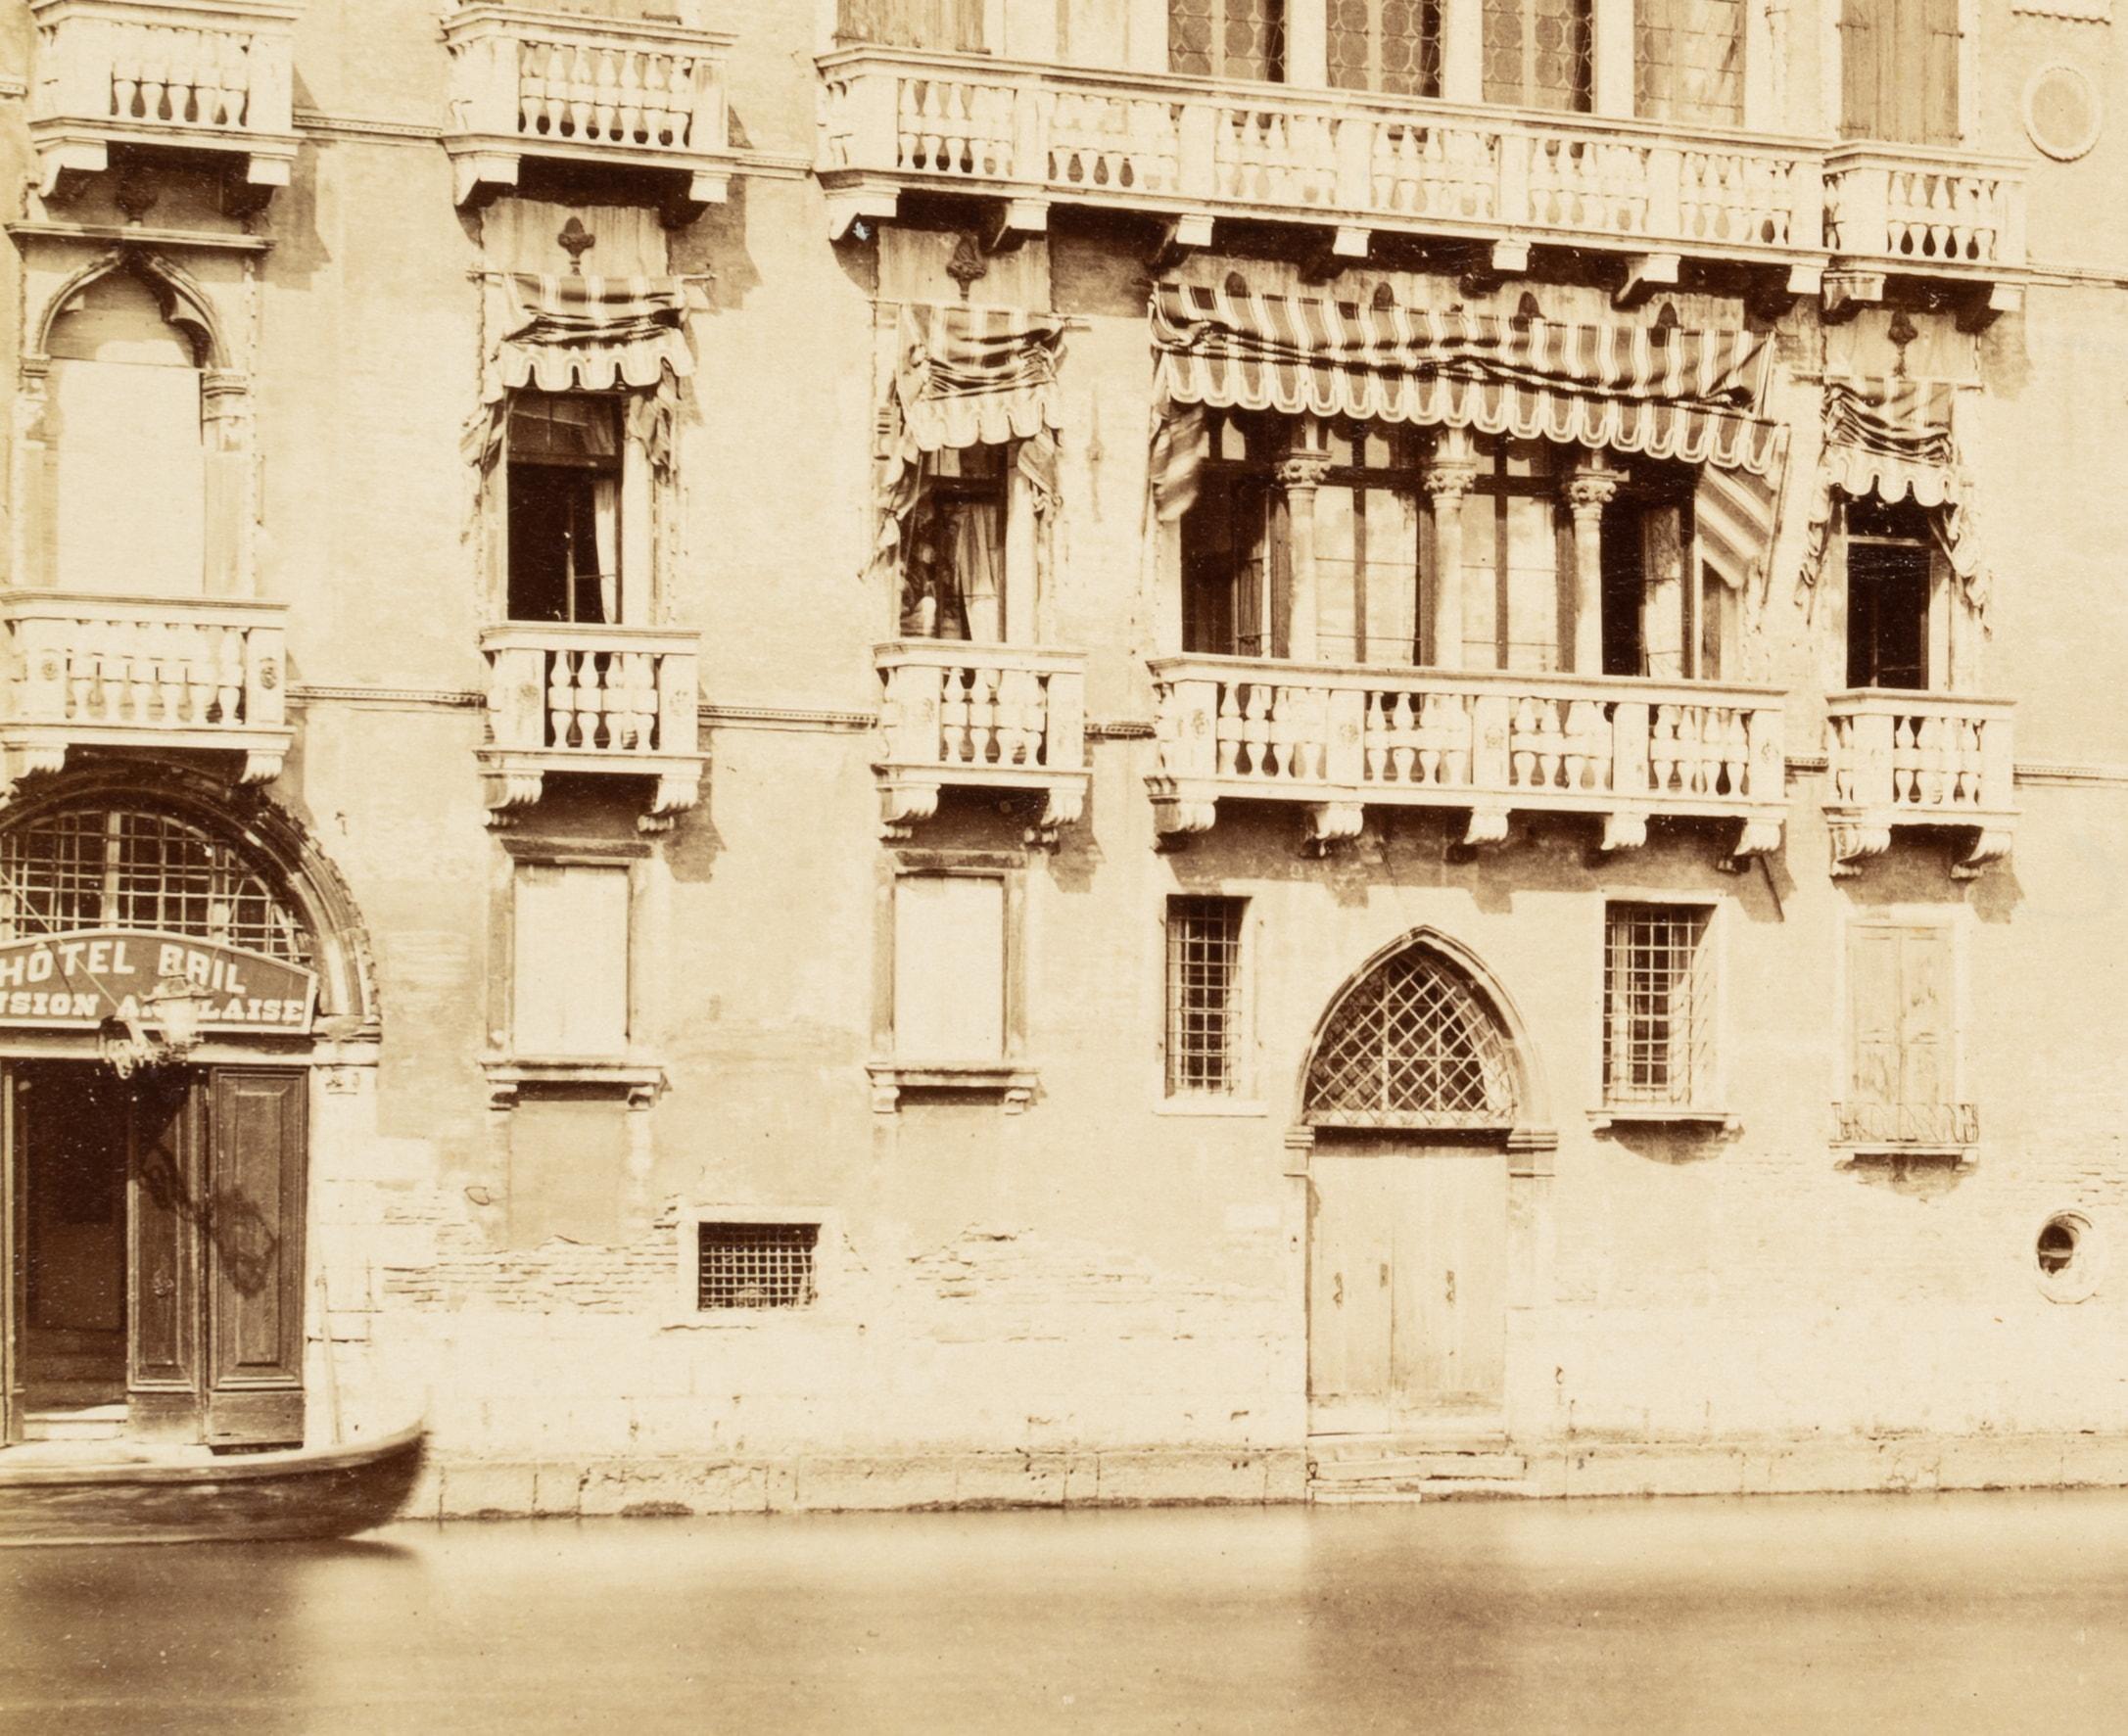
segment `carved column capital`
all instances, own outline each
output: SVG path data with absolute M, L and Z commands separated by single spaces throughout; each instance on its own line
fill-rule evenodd
M 1312 492 L 1325 484 L 1332 460 L 1325 454 L 1308 453 L 1286 458 L 1277 467 L 1278 480 L 1288 492 Z
M 1578 468 L 1568 474 L 1563 486 L 1563 493 L 1572 514 L 1578 520 L 1600 515 L 1602 509 L 1616 497 L 1624 477 L 1619 473 L 1596 467 Z
M 1424 473 L 1422 487 L 1437 503 L 1450 502 L 1461 498 L 1471 491 L 1479 477 L 1479 467 L 1473 460 L 1436 460 Z

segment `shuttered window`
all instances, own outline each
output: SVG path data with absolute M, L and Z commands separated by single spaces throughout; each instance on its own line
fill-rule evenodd
M 1841 0 L 1840 34 L 1843 137 L 1951 146 L 1959 142 L 1959 0 Z
M 629 869 L 624 866 L 527 863 L 519 865 L 515 885 L 512 1019 L 515 1053 L 527 1056 L 618 1057 L 628 1051 Z
M 841 42 L 978 53 L 986 48 L 983 27 L 984 0 L 838 0 L 837 41 Z
M 1006 945 L 1006 903 L 1003 877 L 983 874 L 909 873 L 897 879 L 894 897 L 893 1024 L 897 1058 L 909 1063 L 997 1062 L 1004 1051 Z
M 1938 925 L 1906 925 L 1870 922 L 1852 927 L 1848 945 L 1850 1074 L 1842 1117 L 1843 1138 L 1896 1142 L 1935 1141 L 1948 1136 L 1955 1095 L 1955 1006 L 1952 929 Z

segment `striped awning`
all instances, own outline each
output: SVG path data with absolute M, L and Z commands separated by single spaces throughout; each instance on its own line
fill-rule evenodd
M 1949 383 L 1881 376 L 1827 379 L 1824 386 L 1824 446 L 1811 508 L 1802 580 L 1814 585 L 1823 564 L 1837 497 L 1875 498 L 1891 505 L 1910 500 L 1926 511 L 1933 536 L 1974 606 L 1984 610 L 1989 583 L 1973 532 L 1971 497 L 1954 428 L 1957 388 Z
M 490 280 L 496 303 L 488 329 L 496 336 L 484 382 L 484 399 L 493 402 L 511 390 L 537 389 L 544 392 L 639 390 L 657 387 L 669 375 L 686 379 L 693 369 L 686 338 L 684 286 L 674 279 L 510 273 Z
M 1623 321 L 1590 324 L 1240 293 L 1165 282 L 1157 286 L 1151 309 L 1162 404 L 1251 409 L 1461 428 L 1775 476 L 1782 458 L 1781 428 L 1754 413 L 1769 390 L 1775 353 L 1771 338 L 1733 329 L 1664 328 Z
M 893 391 L 902 447 L 919 453 L 1031 439 L 1061 422 L 1057 364 L 1065 323 L 1059 315 L 999 308 L 911 303 L 900 310 Z

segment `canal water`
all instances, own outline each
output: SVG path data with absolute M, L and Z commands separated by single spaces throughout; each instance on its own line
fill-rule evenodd
M 1406 1507 L 539 1522 L 399 1526 L 348 1544 L 0 1551 L 0 1730 L 61 1736 L 162 1731 L 656 1736 L 664 1732 L 2068 1732 L 2128 1726 L 2128 1492 L 1454 1504 Z

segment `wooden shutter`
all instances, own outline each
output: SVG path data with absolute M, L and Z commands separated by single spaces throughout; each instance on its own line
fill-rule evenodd
M 1912 1106 L 1952 1102 L 1955 1069 L 1954 992 L 1951 929 L 1940 926 L 1918 926 L 1900 929 L 1900 1014 L 1901 1103 Z
M 894 911 L 894 1022 L 896 1056 L 909 1062 L 995 1062 L 1003 1056 L 1005 998 L 1005 887 L 1002 878 L 975 875 L 911 874 L 896 881 Z
M 1918 93 L 1917 130 L 1911 135 L 1913 141 L 1932 145 L 1956 145 L 1960 139 L 1959 103 L 1960 44 L 1959 0 L 1905 0 L 1915 14 L 1920 39 L 1910 58 L 1910 66 L 1921 70 Z
M 210 1177 L 212 1209 L 205 1245 L 209 1357 L 207 1438 L 213 1444 L 299 1444 L 303 1437 L 304 1259 L 307 1073 L 291 1069 L 220 1068 L 212 1079 Z
M 613 1057 L 626 1054 L 628 1043 L 629 869 L 624 866 L 523 863 L 517 870 L 514 901 L 512 1028 L 515 1053 L 526 1056 Z
M 0 1446 L 22 1439 L 25 1410 L 21 1337 L 26 1315 L 26 1276 L 24 1168 L 25 1159 L 18 1069 L 0 1063 Z
M 128 1114 L 128 1272 L 127 1394 L 130 1425 L 137 1433 L 196 1441 L 201 1379 L 199 1333 L 201 1309 L 199 1256 L 203 1227 L 212 1220 L 204 1160 L 203 1109 L 199 1085 L 191 1075 L 143 1076 L 133 1088 Z
M 1879 98 L 1883 71 L 1879 59 L 1882 46 L 1891 33 L 1883 15 L 1888 0 L 1843 0 L 1839 23 L 1842 83 L 1841 134 L 1849 138 L 1886 138 L 1890 117 Z
M 1876 1108 L 1886 1121 L 1901 1093 L 1901 929 L 1879 924 L 1861 924 L 1851 930 L 1848 953 L 1849 1006 L 1851 1065 L 1848 1103 Z

